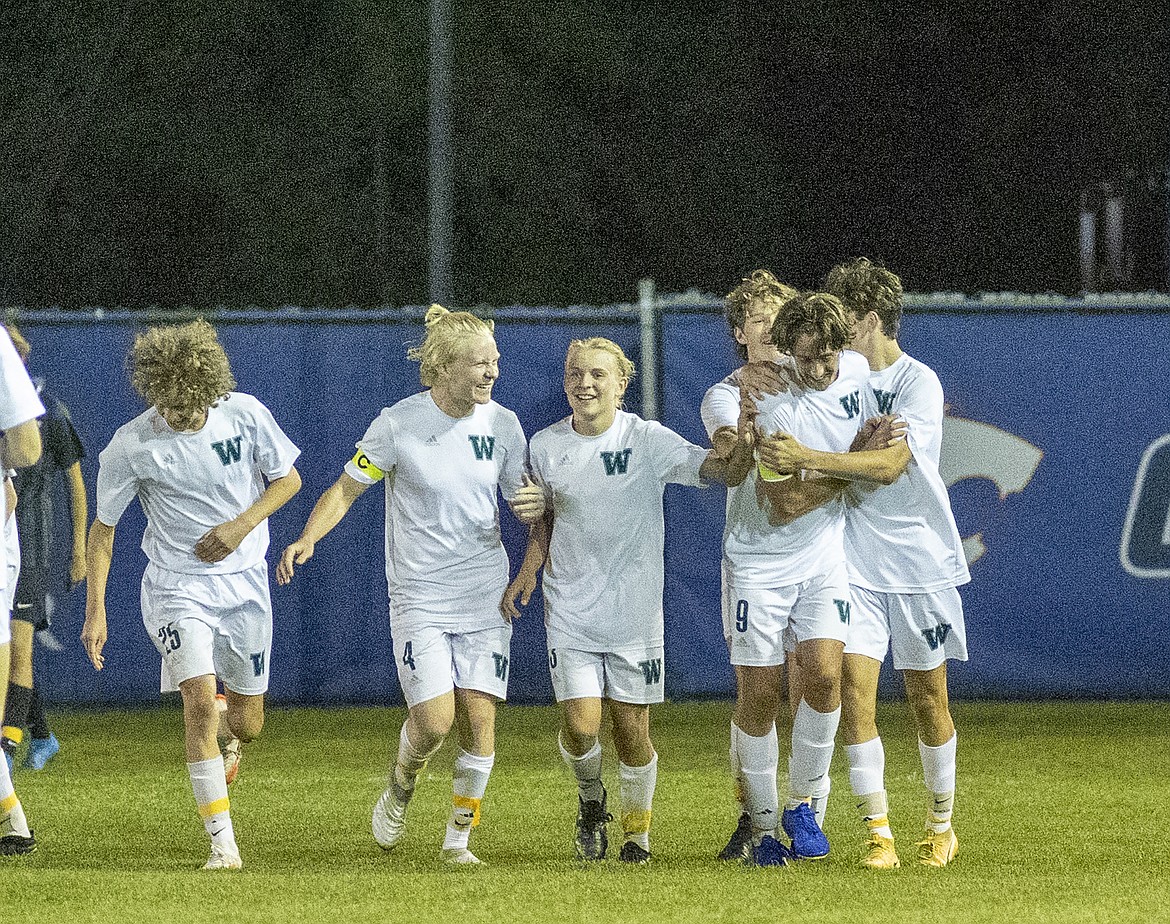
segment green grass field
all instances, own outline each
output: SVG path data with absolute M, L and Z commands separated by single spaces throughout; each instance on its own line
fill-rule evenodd
M 834 845 L 830 860 L 788 869 L 750 870 L 713 860 L 735 821 L 726 757 L 729 704 L 660 706 L 653 716 L 660 766 L 650 867 L 626 869 L 614 859 L 584 869 L 571 857 L 576 788 L 555 751 L 556 710 L 509 706 L 500 715 L 496 766 L 473 847 L 487 868 L 444 869 L 437 857 L 449 801 L 452 755 L 450 744 L 436 757 L 412 804 L 408 837 L 392 855 L 378 849 L 369 832 L 370 809 L 380 790 L 403 710 L 271 710 L 263 738 L 248 748 L 240 778 L 231 791 L 233 816 L 246 868 L 241 874 L 196 872 L 208 852 L 180 755 L 180 714 L 171 710 L 64 714 L 55 722 L 64 750 L 44 773 L 17 772 L 16 784 L 41 845 L 36 855 L 0 863 L 0 920 L 6 922 L 355 921 L 492 922 L 539 921 L 623 922 L 792 921 L 1003 922 L 1170 921 L 1170 775 L 1166 704 L 957 704 L 960 773 L 955 822 L 961 845 L 959 857 L 945 871 L 920 868 L 912 861 L 926 803 L 912 730 L 903 704 L 882 706 L 891 816 L 904 865 L 898 872 L 872 873 L 854 866 L 862 838 L 839 757 L 826 829 Z M 616 766 L 607 742 L 606 779 L 616 804 Z

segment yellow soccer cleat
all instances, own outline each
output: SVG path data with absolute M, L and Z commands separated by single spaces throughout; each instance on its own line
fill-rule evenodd
M 918 860 L 921 865 L 939 868 L 945 867 L 958 853 L 958 843 L 957 838 L 952 828 L 948 827 L 945 831 L 939 832 L 927 830 L 924 839 L 915 844 L 918 848 Z
M 896 853 L 893 839 L 871 831 L 865 852 L 859 863 L 861 867 L 877 870 L 887 870 L 900 868 L 900 862 Z

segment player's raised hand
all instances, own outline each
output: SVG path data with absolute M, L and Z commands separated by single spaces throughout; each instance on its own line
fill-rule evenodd
M 525 472 L 522 476 L 522 486 L 514 497 L 508 502 L 513 513 L 522 524 L 530 526 L 539 521 L 544 515 L 546 508 L 546 500 L 544 488 Z
M 96 670 L 101 671 L 104 665 L 104 659 L 102 651 L 107 640 L 107 621 L 105 613 L 87 612 L 81 635 L 80 637 L 88 657 Z
M 872 422 L 873 428 L 860 448 L 867 450 L 878 450 L 885 449 L 892 445 L 905 441 L 908 430 L 908 426 L 905 420 L 894 415 L 887 415 L 874 418 L 866 422 L 866 429 Z
M 752 447 L 758 442 L 760 435 L 757 424 L 758 416 L 758 407 L 747 386 L 741 383 L 740 388 L 740 414 L 737 424 L 737 432 L 738 442 L 742 445 Z
M 194 551 L 198 559 L 204 562 L 211 563 L 222 561 L 237 548 L 250 531 L 247 525 L 236 519 L 217 526 L 205 533 L 196 544 Z
M 286 547 L 277 566 L 276 573 L 276 578 L 278 585 L 284 586 L 290 583 L 295 573 L 295 567 L 303 564 L 313 557 L 316 544 L 302 537 Z
M 739 384 L 755 399 L 787 392 L 791 383 L 791 370 L 769 361 L 748 363 L 739 372 Z
M 519 619 L 522 614 L 516 603 L 516 597 L 520 596 L 520 605 L 527 606 L 536 587 L 537 581 L 537 575 L 522 568 L 513 581 L 509 584 L 504 593 L 499 606 L 500 611 L 505 621 L 510 623 L 514 619 Z

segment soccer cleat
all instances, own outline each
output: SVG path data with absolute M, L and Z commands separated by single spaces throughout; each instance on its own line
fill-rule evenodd
M 643 865 L 649 863 L 651 856 L 650 851 L 643 848 L 638 844 L 631 840 L 624 843 L 619 854 L 619 859 L 621 862 L 633 865 Z
M 210 858 L 202 868 L 204 870 L 238 870 L 243 868 L 242 860 L 236 847 L 222 847 L 212 843 Z
M 222 694 L 216 694 L 216 704 L 219 714 L 219 718 L 217 730 L 217 740 L 224 762 L 226 784 L 231 785 L 238 775 L 242 752 L 242 741 L 232 734 L 227 719 L 227 704 L 226 697 Z
M 60 751 L 60 745 L 58 740 L 52 732 L 48 738 L 34 738 L 30 740 L 29 748 L 23 763 L 23 767 L 38 771 L 44 769 L 45 765 Z
M 0 837 L 0 856 L 15 856 L 31 854 L 38 848 L 32 830 L 27 837 L 12 833 Z
M 486 866 L 486 864 L 478 858 L 466 847 L 460 848 L 443 848 L 440 855 L 443 862 L 450 866 Z
M 372 830 L 375 841 L 385 850 L 392 850 L 405 834 L 405 824 L 407 807 L 412 793 L 401 788 L 393 776 L 388 787 L 379 798 L 373 810 L 372 819 Z
M 893 838 L 887 838 L 871 830 L 864 855 L 859 862 L 859 865 L 865 868 L 877 870 L 900 869 L 900 862 L 895 850 Z
M 727 861 L 742 861 L 748 858 L 752 839 L 752 830 L 749 813 L 744 812 L 740 817 L 736 828 L 725 847 L 717 854 L 717 859 Z
M 578 859 L 590 861 L 605 859 L 608 843 L 606 824 L 614 819 L 606 810 L 607 794 L 603 788 L 601 800 L 584 800 L 579 797 L 579 810 L 576 822 L 575 848 Z
M 812 808 L 808 803 L 802 802 L 794 808 L 787 808 L 783 811 L 781 821 L 783 829 L 792 841 L 791 850 L 797 859 L 808 860 L 822 859 L 828 856 L 830 849 L 829 841 L 817 824 Z
M 743 861 L 748 865 L 755 867 L 778 867 L 788 865 L 791 860 L 795 858 L 790 850 L 773 836 L 769 834 L 761 837 L 758 842 L 754 843 L 749 842 L 749 847 Z
M 925 866 L 939 868 L 945 867 L 958 853 L 958 843 L 957 838 L 952 828 L 948 827 L 945 831 L 939 832 L 927 830 L 923 840 L 917 842 L 919 863 Z

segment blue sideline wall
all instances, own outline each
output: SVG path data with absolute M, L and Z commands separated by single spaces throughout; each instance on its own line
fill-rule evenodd
M 1088 315 L 981 310 L 907 316 L 901 340 L 906 349 L 937 369 L 949 404 L 943 460 L 960 529 L 970 545 L 972 583 L 963 591 L 972 661 L 952 669 L 952 686 L 958 697 L 1165 696 L 1170 666 L 1170 359 L 1170 315 L 1151 312 Z M 271 561 L 297 534 L 317 496 L 336 478 L 360 434 L 381 407 L 417 390 L 417 366 L 404 360 L 404 346 L 418 336 L 421 324 L 415 316 L 331 314 L 309 324 L 301 315 L 227 315 L 217 321 L 242 389 L 260 396 L 300 447 L 305 488 L 272 522 Z M 390 651 L 383 558 L 382 497 L 375 489 L 362 499 L 288 588 L 272 587 L 276 626 L 271 694 L 279 703 L 402 702 Z M 733 690 L 719 616 L 719 543 L 723 517 L 723 491 L 667 490 L 667 689 L 673 697 L 726 696 Z M 38 650 L 40 683 L 55 702 L 150 703 L 157 697 L 158 656 L 141 626 L 138 604 L 143 518 L 135 503 L 119 525 L 108 603 L 111 633 L 105 671 L 94 673 L 77 642 L 84 611 L 80 590 L 62 599 L 54 628 L 64 651 Z M 90 455 L 83 464 L 92 493 L 98 454 L 116 428 L 142 409 L 126 380 L 123 359 L 140 320 L 117 315 L 101 319 L 31 314 L 22 325 L 34 349 L 32 368 L 70 408 Z M 528 320 L 501 318 L 497 332 L 503 358 L 496 399 L 517 411 L 529 435 L 567 413 L 560 382 L 564 348 L 573 336 L 610 335 L 637 360 L 640 333 L 634 320 L 582 320 L 552 311 Z M 662 320 L 662 421 L 696 442 L 706 441 L 697 411 L 704 390 L 737 364 L 723 321 L 707 313 L 666 313 Z M 516 627 L 511 664 L 511 700 L 550 702 L 539 594 Z M 523 552 L 523 533 L 505 511 L 502 515 L 506 543 L 515 565 Z

